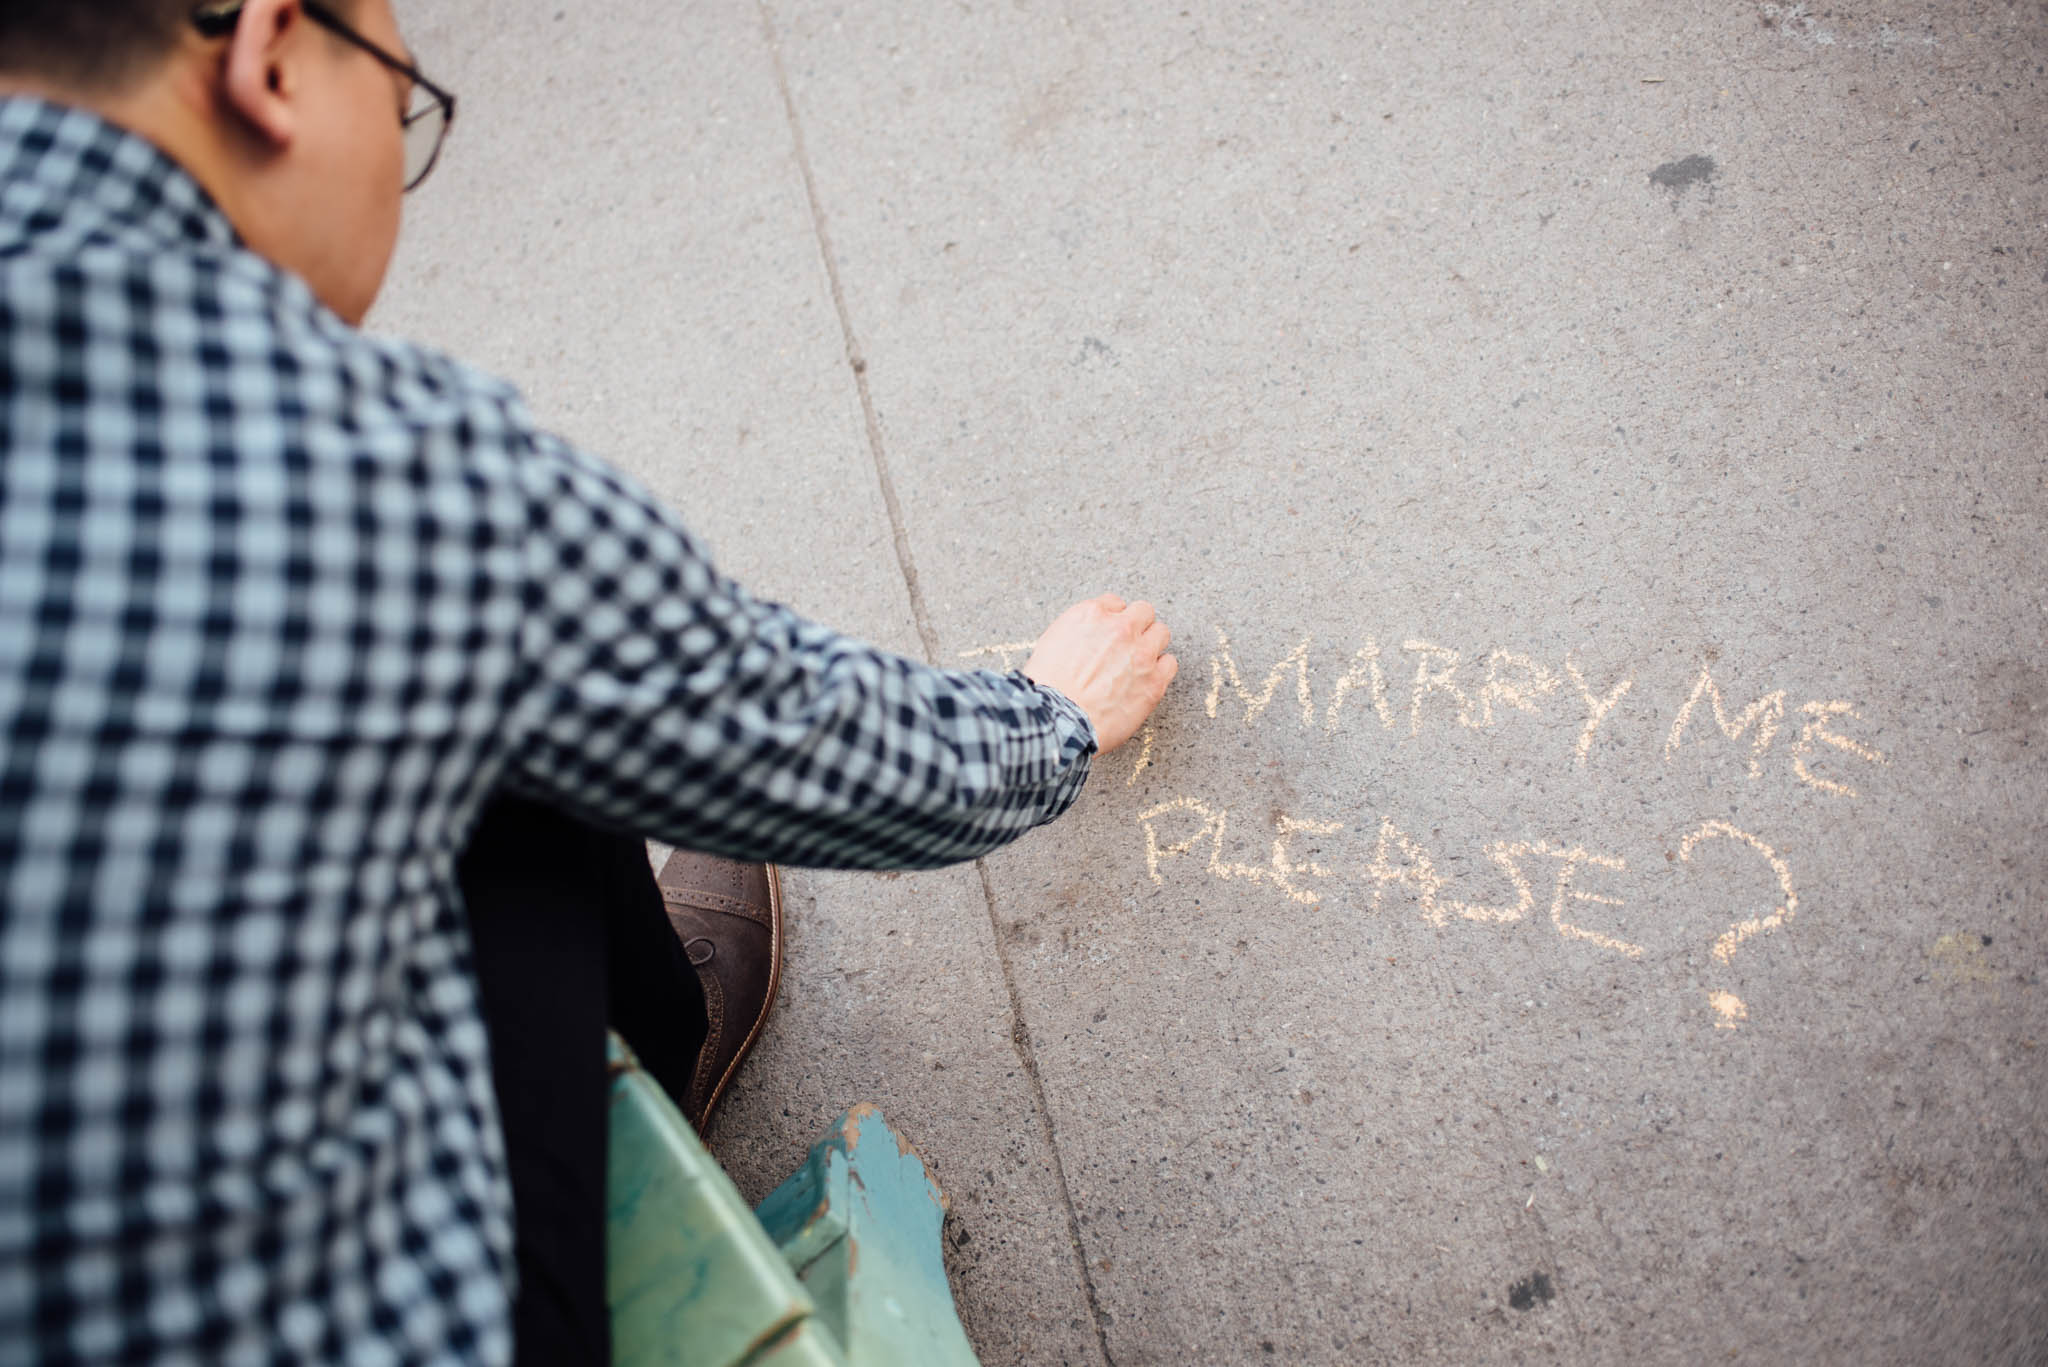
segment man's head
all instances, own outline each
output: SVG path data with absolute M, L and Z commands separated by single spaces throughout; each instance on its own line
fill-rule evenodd
M 90 108 L 157 143 L 206 187 L 251 247 L 304 279 L 322 301 L 350 322 L 359 322 L 375 299 L 395 246 L 406 174 L 403 124 L 415 83 L 376 51 L 410 65 L 388 0 L 330 0 L 325 8 L 305 0 L 245 0 L 238 6 L 189 0 L 0 0 L 0 93 L 32 93 Z M 201 11 L 220 16 L 201 24 Z

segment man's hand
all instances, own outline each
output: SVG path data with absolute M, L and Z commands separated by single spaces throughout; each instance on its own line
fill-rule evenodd
M 1176 657 L 1165 652 L 1172 636 L 1147 602 L 1130 603 L 1111 593 L 1069 607 L 1040 637 L 1021 671 L 1037 683 L 1053 688 L 1081 706 L 1095 727 L 1099 752 L 1109 753 L 1127 741 L 1156 707 L 1179 667 Z

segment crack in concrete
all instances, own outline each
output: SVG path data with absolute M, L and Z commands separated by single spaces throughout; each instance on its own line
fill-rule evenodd
M 914 621 L 927 661 L 938 663 L 938 648 L 912 556 L 901 504 L 891 475 L 866 372 L 867 366 L 854 330 L 792 92 L 784 66 L 772 14 L 764 0 L 757 0 L 764 32 L 792 136 L 794 151 L 828 280 L 829 290 L 841 327 L 848 363 L 852 371 L 863 413 L 868 444 L 890 525 L 896 558 L 907 589 Z
M 1054 1173 L 1098 1351 L 1106 1367 L 1114 1367 L 1098 1292 L 1091 1274 L 1054 1125 L 999 920 L 997 900 L 985 858 L 973 861 L 982 885 L 989 918 L 1012 1017 L 1011 1043 L 1029 1084 L 1039 1118 L 1043 1138 L 1052 1157 Z
M 900 502 L 889 467 L 867 375 L 867 366 L 851 319 L 772 14 L 765 0 L 756 2 L 793 142 L 793 147 L 844 344 L 862 408 L 868 445 L 890 526 L 897 561 L 906 589 L 914 622 L 927 662 L 940 664 L 937 639 L 921 589 Z M 1010 1013 L 1012 1045 L 1029 1085 L 1043 1141 L 1049 1151 L 1076 1269 L 1079 1275 L 1098 1352 L 1105 1367 L 1114 1367 L 1099 1297 L 1088 1264 L 1071 1190 L 1011 962 L 1003 941 L 995 891 L 984 858 L 973 861 L 980 879 Z

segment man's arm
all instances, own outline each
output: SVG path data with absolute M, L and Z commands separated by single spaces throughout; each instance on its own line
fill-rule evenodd
M 623 475 L 543 434 L 535 434 L 520 466 L 528 512 L 522 681 L 514 721 L 514 783 L 598 820 L 689 847 L 744 858 L 839 867 L 928 867 L 979 855 L 1064 812 L 1078 794 L 1098 745 L 1122 743 L 1156 703 L 1175 667 L 1149 607 L 1107 597 L 1071 608 L 1048 632 L 1022 674 L 938 670 L 854 641 L 755 598 L 716 572 L 677 519 Z

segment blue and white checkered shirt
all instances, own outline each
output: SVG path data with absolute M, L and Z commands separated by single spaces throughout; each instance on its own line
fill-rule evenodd
M 621 475 L 539 430 L 512 391 L 437 354 L 354 331 L 243 244 L 194 180 L 148 143 L 83 112 L 12 98 L 0 106 L 0 1362 L 504 1362 L 510 1357 L 511 1203 L 454 865 L 482 801 L 504 784 L 611 825 L 708 851 L 801 864 L 913 867 L 973 857 L 1061 813 L 1077 796 L 1095 742 L 1084 713 L 1018 675 L 934 670 L 838 636 L 721 579 L 674 517 Z

